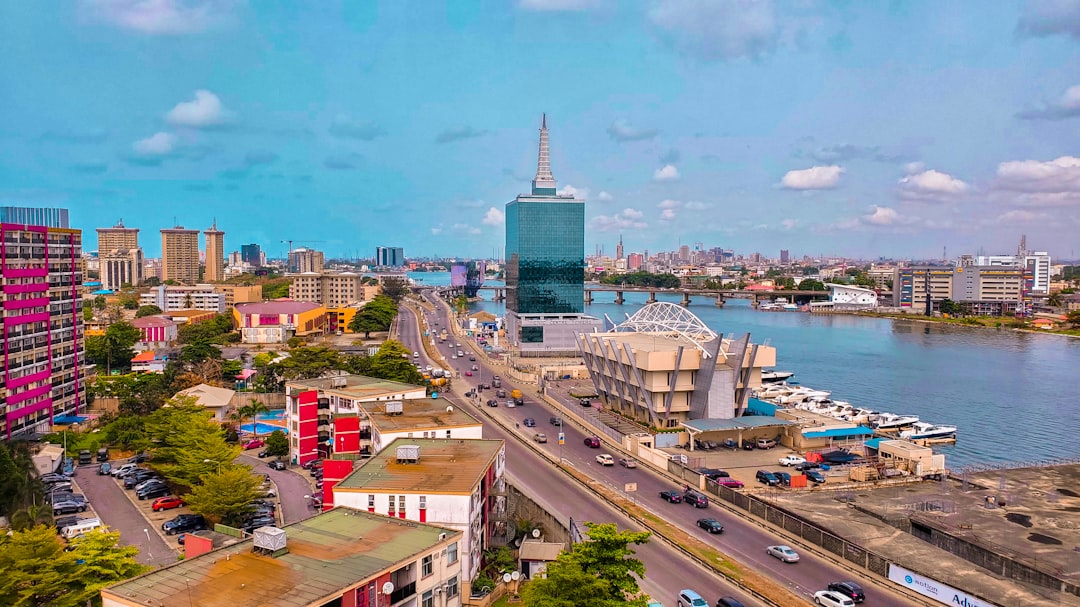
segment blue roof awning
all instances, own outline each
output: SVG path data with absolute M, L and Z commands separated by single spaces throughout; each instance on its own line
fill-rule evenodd
M 864 436 L 872 436 L 874 431 L 870 428 L 865 426 L 859 426 L 854 428 L 835 428 L 822 431 L 803 432 L 803 438 L 840 438 Z
M 77 416 L 58 416 L 53 418 L 53 424 L 66 425 L 81 423 L 87 420 L 87 417 Z

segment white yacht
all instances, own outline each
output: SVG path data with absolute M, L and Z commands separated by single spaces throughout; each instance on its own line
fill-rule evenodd
M 761 374 L 761 381 L 764 383 L 776 383 L 785 381 L 793 376 L 794 372 L 780 371 L 763 371 Z
M 918 416 L 910 415 L 899 415 L 891 413 L 881 413 L 875 419 L 871 421 L 871 426 L 876 429 L 897 429 L 918 423 L 920 420 Z
M 854 423 L 866 423 L 874 416 L 878 415 L 878 413 L 872 410 L 864 408 L 855 408 L 845 415 L 842 419 Z
M 913 424 L 911 429 L 900 432 L 899 437 L 905 439 L 928 439 L 955 438 L 957 430 L 956 426 L 944 425 L 937 425 L 926 422 L 917 422 Z
M 780 404 L 796 404 L 802 401 L 813 397 L 828 398 L 831 393 L 826 391 L 815 390 L 810 388 L 801 387 L 787 395 L 780 397 Z
M 757 391 L 758 398 L 769 399 L 783 397 L 793 392 L 798 388 L 782 383 L 763 386 Z

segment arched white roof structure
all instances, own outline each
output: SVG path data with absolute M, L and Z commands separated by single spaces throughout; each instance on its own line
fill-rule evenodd
M 613 332 L 630 332 L 650 334 L 660 334 L 687 342 L 708 355 L 705 344 L 717 338 L 718 334 L 713 331 L 695 315 L 683 306 L 668 302 L 657 302 L 646 305 L 613 328 Z

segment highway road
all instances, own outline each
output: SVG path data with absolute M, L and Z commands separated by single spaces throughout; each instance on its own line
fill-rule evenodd
M 653 512 L 706 542 L 712 544 L 744 565 L 759 571 L 811 601 L 814 591 L 824 589 L 829 582 L 853 578 L 865 587 L 868 597 L 866 605 L 897 607 L 917 604 L 887 590 L 869 578 L 854 575 L 823 558 L 794 546 L 800 552 L 801 560 L 796 564 L 785 564 L 766 554 L 765 546 L 789 543 L 764 528 L 714 504 L 707 509 L 697 509 L 685 504 L 670 504 L 658 497 L 660 491 L 680 487 L 643 467 L 631 470 L 619 466 L 605 467 L 595 463 L 597 453 L 611 453 L 617 460 L 621 454 L 604 443 L 601 449 L 585 447 L 584 439 L 593 433 L 570 423 L 564 424 L 565 445 L 557 445 L 558 429 L 548 423 L 553 411 L 537 400 L 535 386 L 516 386 L 504 376 L 503 385 L 507 391 L 516 387 L 524 392 L 526 406 L 507 409 L 501 401 L 498 408 L 484 407 L 487 414 L 499 417 L 507 426 L 520 425 L 514 431 L 520 440 L 530 440 L 534 432 L 545 432 L 550 441 L 541 448 L 564 458 L 593 478 L 619 490 L 628 482 L 637 483 L 637 492 L 626 495 Z M 570 494 L 569 489 L 577 487 L 547 462 L 542 468 L 529 460 L 518 460 L 518 452 L 531 453 L 527 449 L 502 436 L 519 448 L 512 451 L 508 445 L 508 471 L 533 483 L 543 482 L 539 493 L 531 485 L 526 488 L 533 494 L 549 495 L 554 487 L 561 499 L 553 500 L 560 515 L 574 516 L 575 520 L 592 520 L 569 511 L 600 500 L 590 493 Z M 486 356 L 476 355 L 477 361 L 450 358 L 459 339 L 455 337 L 438 346 L 448 362 L 462 377 L 455 382 L 455 388 L 479 384 L 482 375 L 486 384 L 499 371 L 485 365 Z M 692 587 L 712 602 L 714 594 L 695 587 L 697 578 L 714 577 L 699 566 L 683 563 L 677 569 L 695 572 L 693 582 L 681 574 L 682 581 L 672 580 L 673 586 L 664 586 L 665 593 L 656 595 L 667 603 L 679 588 Z M 403 318 L 400 327 L 401 338 L 407 347 L 425 354 L 420 345 L 415 315 L 409 310 L 404 310 L 411 318 Z M 726 529 L 722 535 L 710 535 L 696 526 L 696 520 L 706 516 L 720 520 Z M 447 327 L 446 308 L 437 304 L 436 312 L 426 314 L 429 326 Z M 482 366 L 483 372 L 469 378 L 463 375 L 474 364 Z M 527 428 L 522 424 L 526 417 L 535 419 L 536 428 Z M 476 354 L 462 338 L 460 342 L 467 355 Z M 493 397 L 493 391 L 483 391 L 481 402 Z M 499 432 L 494 424 L 485 424 L 485 431 Z

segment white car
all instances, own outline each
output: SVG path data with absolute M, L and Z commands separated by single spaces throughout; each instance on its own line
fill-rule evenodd
M 805 458 L 795 455 L 787 455 L 779 459 L 779 465 L 784 466 L 794 466 L 802 464 L 806 462 Z
M 613 466 L 615 462 L 613 457 L 608 454 L 598 454 L 595 458 L 598 463 L 603 466 Z
M 419 354 L 418 351 L 414 351 L 412 355 L 414 359 L 415 358 L 419 358 Z
M 814 594 L 814 600 L 816 604 L 826 607 L 854 607 L 855 603 L 851 598 L 846 597 L 835 591 L 823 590 L 825 591 L 819 591 Z
M 795 563 L 799 561 L 799 554 L 789 547 L 784 545 L 777 546 L 771 546 L 767 547 L 767 553 L 787 563 Z

